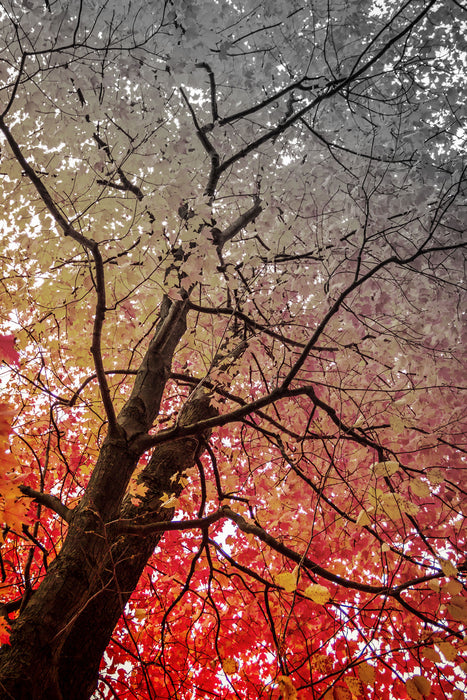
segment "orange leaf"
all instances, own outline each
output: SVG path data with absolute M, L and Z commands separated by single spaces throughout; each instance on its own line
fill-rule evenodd
M 289 676 L 281 676 L 278 678 L 278 682 L 282 697 L 283 700 L 298 700 L 297 692 Z
M 409 696 L 413 700 L 423 700 L 424 697 L 428 697 L 431 691 L 431 685 L 427 679 L 420 675 L 415 675 L 407 681 L 405 685 L 407 692 Z
M 342 686 L 337 686 L 333 688 L 334 700 L 352 700 L 352 695 L 351 691 L 347 688 Z

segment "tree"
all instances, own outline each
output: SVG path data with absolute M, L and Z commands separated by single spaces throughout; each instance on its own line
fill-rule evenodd
M 0 58 L 3 209 L 2 297 L 3 387 L 15 415 L 1 477 L 3 504 L 1 699 L 168 698 L 425 698 L 462 698 L 466 648 L 465 333 L 465 128 L 461 124 L 466 95 L 463 44 L 466 8 L 454 0 L 329 2 L 127 2 L 47 0 L 43 3 L 3 2 Z M 2 427 L 3 445 L 9 433 L 10 410 Z

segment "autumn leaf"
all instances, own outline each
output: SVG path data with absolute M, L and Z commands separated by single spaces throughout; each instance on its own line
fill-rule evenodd
M 20 490 L 13 480 L 2 480 L 3 493 L 0 496 L 0 522 L 4 525 L 18 532 L 22 530 L 23 524 L 27 522 L 28 512 L 28 506 Z
M 410 483 L 410 487 L 414 495 L 424 498 L 428 497 L 431 492 L 428 484 L 420 479 L 412 479 Z
M 331 657 L 325 654 L 315 653 L 312 657 L 311 662 L 313 667 L 319 674 L 324 675 L 328 673 L 332 670 L 333 666 L 333 662 Z
M 443 593 L 447 593 L 453 596 L 460 594 L 463 589 L 462 583 L 457 580 L 452 579 L 443 584 L 442 589 Z
M 274 578 L 275 583 L 289 593 L 295 591 L 297 587 L 297 568 L 292 572 L 283 572 L 275 575 Z
M 7 439 L 10 432 L 11 421 L 16 413 L 10 404 L 4 403 L 0 403 L 0 440 L 4 441 Z
M 366 511 L 362 509 L 357 517 L 356 521 L 356 525 L 359 527 L 363 527 L 370 524 L 370 519 L 368 515 L 367 511 Z
M 435 486 L 441 484 L 445 480 L 445 476 L 442 469 L 438 468 L 432 468 L 427 471 L 427 477 L 431 484 Z
M 161 502 L 162 500 L 161 507 L 164 508 L 174 508 L 178 506 L 179 500 L 174 494 L 168 494 L 165 491 L 161 497 Z
M 227 675 L 231 675 L 237 673 L 239 668 L 238 664 L 236 660 L 232 658 L 227 658 L 222 660 L 222 666 L 223 670 Z
M 306 588 L 303 593 L 306 596 L 312 600 L 316 603 L 323 605 L 328 602 L 331 596 L 329 590 L 324 586 L 317 584 L 312 584 Z
M 131 481 L 129 488 L 129 494 L 136 499 L 142 498 L 147 494 L 148 486 L 141 482 L 139 484 L 135 481 Z
M 352 700 L 352 693 L 350 689 L 340 685 L 336 685 L 333 689 L 333 694 L 334 700 Z
M 467 622 L 467 598 L 461 595 L 457 595 L 452 597 L 450 601 L 447 604 L 447 609 L 451 617 L 455 620 L 461 622 Z
M 395 434 L 397 435 L 401 434 L 404 430 L 405 428 L 404 423 L 399 416 L 392 415 L 389 419 L 391 427 Z
M 298 696 L 295 688 L 290 677 L 282 675 L 283 676 L 279 676 L 277 681 L 281 692 L 282 700 L 298 700 Z
M 364 687 L 362 681 L 357 678 L 353 677 L 344 678 L 347 686 L 352 695 L 358 698 L 361 697 L 365 697 Z
M 458 652 L 456 648 L 449 642 L 437 642 L 437 646 L 443 656 L 445 657 L 447 661 L 451 662 L 455 660 L 457 656 Z
M 458 575 L 458 571 L 456 567 L 448 560 L 443 558 L 439 558 L 438 561 L 440 565 L 445 576 L 451 577 L 455 577 Z
M 371 665 L 366 662 L 363 662 L 358 665 L 358 674 L 361 681 L 364 685 L 373 685 L 375 681 L 375 668 Z
M 461 690 L 457 689 L 456 688 L 453 692 L 451 700 L 464 700 L 465 696 L 463 692 Z
M 442 660 L 439 654 L 435 649 L 428 647 L 423 649 L 422 653 L 424 657 L 428 659 L 432 662 L 434 663 L 438 663 Z
M 424 697 L 429 697 L 431 690 L 431 685 L 427 679 L 420 675 L 416 675 L 406 681 L 405 686 L 408 694 L 411 699 L 416 700 L 423 700 Z
M 373 464 L 373 471 L 376 477 L 389 477 L 393 475 L 399 471 L 400 467 L 399 463 L 394 461 L 385 461 Z
M 19 354 L 15 348 L 15 339 L 14 335 L 0 335 L 0 359 L 1 359 L 13 365 L 19 365 Z

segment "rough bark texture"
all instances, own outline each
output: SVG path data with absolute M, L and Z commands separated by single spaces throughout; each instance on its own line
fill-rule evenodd
M 157 522 L 171 520 L 174 511 L 160 506 L 163 492 L 181 491 L 170 478 L 194 465 L 200 442 L 194 438 L 186 438 L 158 446 L 138 479 L 148 487 L 143 501 L 136 507 L 124 496 L 130 478 L 140 457 L 132 449 L 132 440 L 149 429 L 157 413 L 174 351 L 186 328 L 187 303 L 166 301 L 161 312 L 161 320 L 136 378 L 134 391 L 119 417 L 119 434 L 108 436 L 102 448 L 85 495 L 74 511 L 63 547 L 40 586 L 33 594 L 13 627 L 10 646 L 5 646 L 0 653 L 0 700 L 87 700 L 96 688 L 99 665 L 114 628 L 150 557 L 162 535 L 158 533 L 142 536 L 120 534 L 113 525 L 120 518 Z M 179 424 L 188 424 L 212 416 L 208 395 L 198 391 L 188 401 L 179 418 Z

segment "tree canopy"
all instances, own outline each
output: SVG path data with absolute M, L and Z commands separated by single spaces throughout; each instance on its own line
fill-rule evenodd
M 466 247 L 466 7 L 456 0 L 266 0 L 166 0 L 162 2 L 91 0 L 5 0 L 0 10 L 1 252 L 1 518 L 2 522 L 0 700 L 271 698 L 317 700 L 464 698 L 467 665 L 466 524 Z

